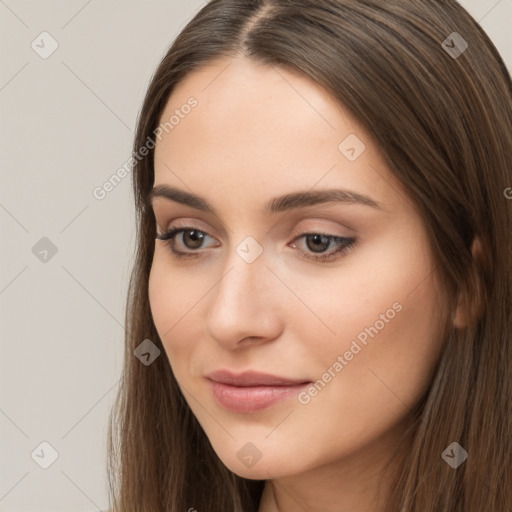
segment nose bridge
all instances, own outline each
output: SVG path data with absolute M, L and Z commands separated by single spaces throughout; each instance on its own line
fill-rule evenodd
M 222 299 L 234 298 L 239 304 L 243 304 L 246 300 L 254 302 L 255 308 L 259 301 L 263 299 L 262 295 L 268 291 L 270 273 L 267 267 L 267 259 L 262 246 L 252 237 L 247 237 L 231 248 L 224 267 L 224 276 L 219 285 L 218 295 L 228 295 Z
M 241 340 L 248 337 L 266 338 L 275 336 L 278 328 L 279 321 L 276 303 L 275 287 L 271 282 L 274 277 L 267 267 L 268 262 L 262 246 L 251 236 L 231 248 L 229 254 L 226 258 L 221 278 L 216 287 L 209 304 L 207 327 L 210 336 L 214 338 L 220 343 L 236 344 Z

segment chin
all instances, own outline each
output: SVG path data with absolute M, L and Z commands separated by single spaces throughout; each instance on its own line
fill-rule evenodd
M 243 448 L 233 457 L 221 457 L 222 462 L 230 471 L 243 478 L 254 480 L 266 480 L 285 476 L 297 473 L 305 469 L 303 468 L 291 467 L 288 465 L 282 465 L 279 454 L 275 454 L 269 459 L 262 454 L 260 459 L 255 462 L 251 465 L 251 461 L 244 462 L 244 455 L 250 451 L 247 449 L 244 453 Z M 282 458 L 285 458 L 284 453 Z

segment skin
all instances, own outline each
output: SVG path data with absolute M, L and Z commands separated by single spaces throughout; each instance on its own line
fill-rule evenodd
M 258 512 L 293 511 L 381 511 L 390 489 L 389 471 L 383 469 L 409 422 L 412 410 L 425 394 L 443 347 L 442 328 L 445 304 L 424 222 L 386 163 L 370 135 L 323 88 L 303 75 L 240 58 L 218 60 L 188 75 L 172 93 L 162 118 L 166 120 L 193 95 L 199 105 L 158 142 L 155 151 L 155 185 L 171 185 L 205 198 L 217 210 L 217 216 L 159 197 L 153 203 L 159 235 L 176 226 L 200 230 L 207 234 L 200 248 L 183 232 L 175 236 L 176 249 L 200 256 L 181 260 L 172 256 L 170 244 L 157 239 L 149 282 L 149 298 L 154 322 L 181 390 L 220 459 L 231 471 L 245 478 L 267 480 Z M 228 411 L 216 402 L 204 374 L 225 367 L 237 373 L 249 369 L 316 382 L 351 346 L 351 342 L 398 302 L 402 308 L 349 362 L 305 405 L 296 397 L 254 414 Z M 275 214 L 264 213 L 263 205 L 272 198 L 289 192 L 344 188 L 370 197 L 381 205 L 381 209 L 359 204 L 323 204 Z M 301 235 L 310 233 L 357 238 L 353 248 L 329 262 L 316 262 L 306 257 L 335 251 L 337 244 L 316 246 Z M 355 134 L 367 148 L 352 162 L 337 148 L 349 134 Z M 250 235 L 264 250 L 254 262 L 248 264 L 235 250 Z M 248 468 L 236 454 L 249 441 L 262 453 L 258 463 Z M 377 494 L 380 475 L 384 482 L 379 499 Z

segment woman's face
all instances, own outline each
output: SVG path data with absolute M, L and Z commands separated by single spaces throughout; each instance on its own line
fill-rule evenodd
M 394 448 L 408 414 L 426 392 L 442 347 L 442 302 L 432 253 L 424 223 L 367 132 L 318 85 L 302 75 L 240 59 L 218 61 L 191 74 L 174 90 L 160 122 L 172 120 L 155 148 L 155 187 L 169 186 L 183 192 L 173 200 L 154 193 L 152 201 L 159 235 L 176 228 L 185 230 L 174 235 L 174 249 L 190 256 L 175 257 L 170 243 L 157 239 L 148 286 L 153 319 L 180 388 L 220 459 L 232 471 L 247 478 L 266 479 L 296 474 L 351 460 L 368 470 Z M 302 385 L 233 386 L 212 383 L 207 374 L 224 369 L 236 375 L 250 370 L 310 384 Z M 330 191 L 331 201 L 319 200 Z M 184 204 L 194 195 L 196 204 Z M 212 211 L 199 207 L 207 202 Z

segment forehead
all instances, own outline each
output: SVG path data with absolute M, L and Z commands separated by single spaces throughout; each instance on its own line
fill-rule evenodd
M 239 56 L 234 58 L 224 57 L 215 60 L 189 73 L 175 88 L 166 107 L 169 114 L 184 103 L 190 95 L 194 96 L 213 113 L 216 105 L 222 105 L 217 113 L 223 116 L 240 110 L 249 111 L 257 110 L 262 114 L 266 113 L 250 100 L 264 102 L 270 108 L 272 103 L 290 107 L 294 106 L 301 111 L 308 105 L 309 114 L 322 117 L 327 127 L 337 115 L 342 115 L 342 110 L 333 97 L 315 81 L 299 71 L 276 66 L 271 66 Z M 307 112 L 299 112 L 303 115 Z
M 202 195 L 232 194 L 233 190 L 251 189 L 254 198 L 275 195 L 298 189 L 309 189 L 321 182 L 322 186 L 341 186 L 376 194 L 377 188 L 393 178 L 382 179 L 384 162 L 376 146 L 362 126 L 324 89 L 315 82 L 301 73 L 256 63 L 245 58 L 225 59 L 217 60 L 190 73 L 173 91 L 159 122 L 164 123 L 174 117 L 171 129 L 157 143 L 155 151 L 155 185 L 168 184 L 184 185 Z M 194 108 L 184 108 L 192 97 L 197 103 Z

